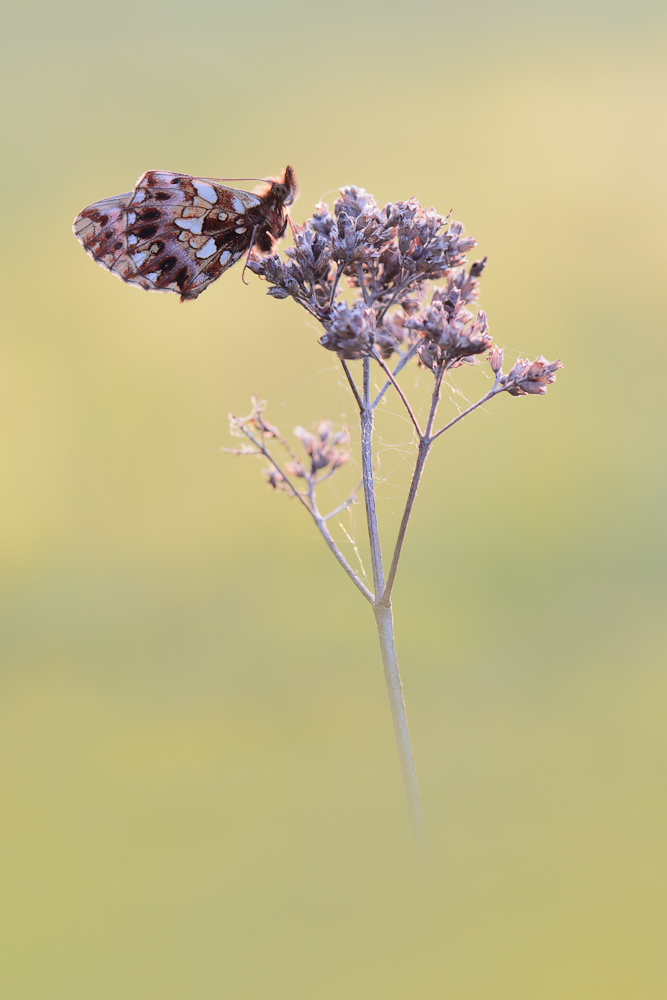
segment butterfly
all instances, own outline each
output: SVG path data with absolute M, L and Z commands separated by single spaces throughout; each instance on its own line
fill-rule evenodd
M 147 171 L 139 179 L 133 191 L 102 200 L 87 207 L 74 220 L 73 231 L 88 254 L 101 265 L 125 281 L 149 291 L 165 291 L 178 293 L 182 301 L 194 299 L 246 253 L 255 250 L 260 253 L 271 253 L 287 229 L 289 210 L 299 193 L 293 169 L 288 165 L 279 179 L 268 178 L 262 191 L 254 193 L 226 186 L 219 180 L 157 170 Z

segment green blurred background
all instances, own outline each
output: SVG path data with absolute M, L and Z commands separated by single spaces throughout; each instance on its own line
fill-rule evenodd
M 626 0 L 573 3 L 268 3 L 23 1 L 3 12 L 2 474 L 2 986 L 2 1000 L 340 1000 L 662 1000 L 667 994 L 667 883 L 664 442 L 665 18 L 663 5 Z M 562 357 L 566 366 L 546 398 L 500 399 L 445 436 L 427 471 L 396 592 L 396 632 L 433 859 L 423 876 L 413 866 L 389 714 L 370 613 L 294 503 L 265 489 L 256 463 L 226 456 L 228 412 L 247 413 L 252 390 L 271 401 L 268 416 L 285 430 L 323 418 L 350 423 L 354 415 L 332 356 L 318 348 L 312 323 L 290 302 L 274 302 L 235 268 L 193 305 L 127 287 L 87 259 L 69 231 L 72 217 L 91 201 L 129 189 L 147 167 L 227 177 L 271 174 L 290 162 L 301 183 L 297 222 L 344 183 L 363 184 L 382 202 L 415 196 L 462 221 L 490 259 L 481 302 L 506 353 Z M 408 431 L 391 400 L 379 417 L 383 526 L 393 531 L 406 484 Z M 480 370 L 468 370 L 457 384 L 470 400 L 487 386 Z M 361 542 L 363 525 L 357 512 L 343 524 Z

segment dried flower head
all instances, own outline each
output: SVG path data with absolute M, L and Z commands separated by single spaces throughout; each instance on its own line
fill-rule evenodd
M 401 348 L 410 347 L 420 336 L 414 331 L 406 327 L 405 323 L 409 314 L 403 310 L 399 312 L 394 312 L 384 317 L 382 324 L 375 332 L 375 347 L 385 361 L 395 352 L 399 352 Z
M 327 469 L 332 472 L 344 465 L 350 458 L 349 453 L 338 446 L 349 443 L 349 430 L 345 428 L 338 432 L 333 433 L 331 421 L 320 421 L 315 432 L 310 432 L 299 426 L 294 429 L 294 433 L 301 443 L 310 460 L 310 470 L 306 470 L 300 462 L 290 463 L 284 467 L 288 473 L 301 478 L 307 478 L 314 476 L 322 470 Z
M 368 355 L 374 342 L 386 359 L 408 339 L 413 342 L 415 334 L 405 332 L 403 320 L 421 309 L 429 280 L 446 279 L 443 296 L 457 294 L 463 304 L 473 301 L 479 294 L 479 278 L 485 265 L 485 258 L 464 271 L 465 254 L 476 242 L 463 234 L 463 225 L 438 214 L 434 209 L 425 209 L 415 198 L 381 207 L 365 189 L 350 185 L 342 189 L 331 210 L 324 203 L 318 204 L 311 218 L 302 225 L 294 227 L 294 246 L 285 251 L 286 261 L 275 255 L 250 258 L 249 267 L 272 286 L 268 293 L 279 299 L 293 297 L 326 328 L 320 344 L 348 361 Z M 358 301 L 350 306 L 340 302 L 341 279 L 358 292 Z
M 369 355 L 374 345 L 376 325 L 374 310 L 365 306 L 361 301 L 356 301 L 351 308 L 345 303 L 336 303 L 332 309 L 332 318 L 328 324 L 325 334 L 320 338 L 320 344 L 329 350 L 336 352 L 341 359 L 352 360 Z
M 489 350 L 488 360 L 497 379 L 496 387 L 513 395 L 543 394 L 562 362 L 549 363 L 542 357 L 533 362 L 519 359 L 508 375 L 502 373 L 503 351 L 493 347 L 485 311 L 472 312 L 469 307 L 479 298 L 480 280 L 487 263 L 486 256 L 467 266 L 465 255 L 477 242 L 464 234 L 463 225 L 422 206 L 415 198 L 380 206 L 364 188 L 349 186 L 342 188 L 331 209 L 322 202 L 303 225 L 294 227 L 294 246 L 286 250 L 284 261 L 277 254 L 251 259 L 249 267 L 270 284 L 269 294 L 277 298 L 293 297 L 324 327 L 319 343 L 346 361 L 376 356 L 386 362 L 395 352 L 408 361 L 416 352 L 419 362 L 436 373 L 466 363 L 475 363 L 478 356 Z M 352 303 L 340 299 L 343 284 L 357 292 Z
M 262 474 L 266 477 L 269 488 L 275 490 L 279 490 L 285 492 L 292 493 L 288 483 L 283 474 L 275 468 L 271 467 L 262 470 Z
M 548 385 L 556 380 L 556 372 L 564 366 L 560 359 L 550 363 L 542 356 L 540 356 L 533 362 L 519 358 L 509 373 L 502 379 L 504 388 L 513 396 L 518 396 L 526 394 L 546 394 Z
M 492 340 L 487 328 L 488 324 L 486 314 L 480 310 L 475 317 L 465 306 L 461 289 L 455 285 L 449 289 L 439 289 L 434 295 L 430 304 L 418 314 L 405 321 L 405 326 L 418 331 L 424 340 L 419 349 L 420 359 L 428 368 L 443 362 L 450 366 L 466 357 L 482 353 L 490 348 Z

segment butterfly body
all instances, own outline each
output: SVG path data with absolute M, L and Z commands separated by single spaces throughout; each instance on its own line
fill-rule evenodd
M 74 232 L 86 251 L 101 265 L 125 281 L 147 290 L 175 292 L 184 300 L 193 299 L 252 248 L 261 253 L 271 253 L 288 225 L 288 209 L 295 199 L 297 188 L 293 170 L 288 166 L 279 180 L 267 180 L 264 190 L 254 193 L 226 186 L 218 180 L 156 170 L 143 173 L 133 191 L 94 203 L 82 211 L 73 222 Z

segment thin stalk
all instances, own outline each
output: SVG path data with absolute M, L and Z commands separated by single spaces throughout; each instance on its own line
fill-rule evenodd
M 249 429 L 242 418 L 233 417 L 235 424 L 255 446 L 262 455 L 271 463 L 287 485 L 291 491 L 292 495 L 298 499 L 312 517 L 314 513 L 309 503 L 301 492 L 297 490 L 273 456 L 268 450 L 261 440 L 258 440 Z
M 375 350 L 372 355 L 377 362 L 386 374 L 388 379 L 394 387 L 405 406 L 412 422 L 417 432 L 418 436 L 421 440 L 422 434 L 419 424 L 412 408 L 403 391 L 379 353 Z
M 355 585 L 370 603 L 374 604 L 374 596 L 361 580 L 347 561 L 333 539 L 326 524 L 326 519 L 320 514 L 315 501 L 313 487 L 309 483 L 309 501 L 294 487 L 278 463 L 261 441 L 256 438 L 240 418 L 235 418 L 236 425 L 255 446 L 258 450 L 275 468 L 288 486 L 294 496 L 298 498 L 313 519 L 328 546 L 339 563 Z
M 325 541 L 337 560 L 355 585 L 369 603 L 374 604 L 374 598 L 372 594 L 352 568 L 340 551 L 329 531 L 326 522 L 326 518 L 322 517 L 319 513 L 314 513 L 314 520 Z
M 355 502 L 357 494 L 362 484 L 361 480 L 356 486 L 348 498 L 327 514 L 322 516 L 323 521 L 327 521 L 341 513 L 348 508 Z
M 406 711 L 394 639 L 393 617 L 391 603 L 375 605 L 374 611 L 393 723 L 408 811 L 409 823 L 414 842 L 421 856 L 425 851 L 425 832 L 417 776 L 411 744 Z
M 392 374 L 395 377 L 407 363 L 417 353 L 418 344 L 415 344 L 405 352 L 401 357 Z M 372 409 L 375 409 L 392 383 L 389 378 L 378 393 L 372 403 Z
M 494 386 L 485 396 L 460 413 L 434 434 L 431 436 L 431 442 L 435 441 L 438 437 L 453 426 L 459 421 L 499 393 L 504 389 L 499 389 Z
M 380 597 L 384 590 L 384 579 L 375 500 L 373 468 L 373 412 L 370 406 L 370 360 L 367 356 L 363 362 L 363 406 L 361 412 L 361 435 L 362 475 L 371 558 L 376 599 Z
M 365 357 L 363 372 L 363 407 L 361 411 L 361 437 L 363 481 L 369 540 L 376 598 L 373 608 L 380 646 L 384 671 L 408 812 L 410 827 L 415 845 L 419 853 L 423 855 L 425 844 L 424 825 L 416 771 L 410 739 L 407 717 L 395 645 L 391 601 L 385 589 L 375 501 L 373 473 L 373 412 L 370 401 L 370 359 Z
M 339 281 L 344 269 L 344 264 L 340 263 L 339 262 L 336 272 L 332 286 L 330 295 L 329 306 L 330 308 L 332 306 L 335 300 L 337 290 Z
M 417 458 L 409 490 L 408 496 L 400 524 L 385 588 L 380 601 L 384 603 L 390 602 L 390 598 L 412 509 L 426 461 L 430 448 L 430 443 L 422 439 L 419 445 Z
M 380 599 L 381 603 L 389 602 L 409 521 L 423 471 L 432 443 L 431 433 L 440 399 L 442 380 L 444 376 L 445 367 L 440 367 L 436 374 L 429 413 L 425 431 L 420 440 L 415 466 L 395 545 L 386 585 Z
M 351 388 L 360 411 L 360 413 L 363 409 L 364 405 L 345 359 L 341 359 L 341 363 L 349 384 Z

